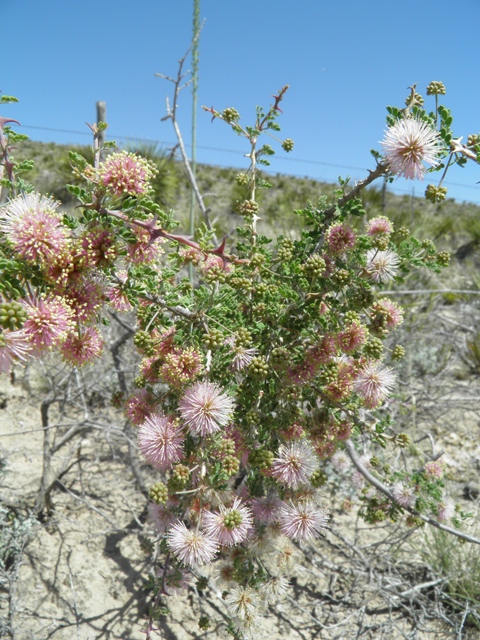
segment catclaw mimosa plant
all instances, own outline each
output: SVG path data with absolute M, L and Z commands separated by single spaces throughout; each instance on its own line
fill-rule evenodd
M 367 479 L 375 488 L 362 496 L 364 517 L 369 521 L 398 520 L 407 509 L 409 517 L 461 524 L 450 500 L 445 494 L 438 460 L 413 473 L 380 465 L 377 456 L 356 457 L 353 441 L 361 431 L 374 447 L 407 447 L 408 435 L 395 433 L 384 404 L 395 383 L 394 362 L 404 356 L 404 346 L 398 345 L 389 353 L 383 341 L 403 320 L 402 309 L 382 293 L 386 285 L 398 284 L 413 267 L 439 271 L 448 263 L 448 253 L 438 253 L 431 241 L 421 242 L 383 216 L 368 220 L 363 234 L 353 229 L 352 218 L 365 216 L 359 193 L 377 177 L 422 179 L 425 173 L 444 170 L 439 186 L 428 185 L 425 197 L 438 200 L 446 189 L 440 185 L 448 168 L 480 157 L 478 139 L 466 145 L 452 135 L 450 111 L 437 103 L 444 86 L 433 82 L 426 92 L 436 98 L 435 111 L 427 112 L 413 86 L 404 109 L 389 107 L 382 153 L 373 151 L 376 166 L 368 178 L 349 189 L 349 179 L 341 180 L 330 204 L 325 196 L 295 212 L 305 222 L 299 239 L 264 237 L 256 228 L 262 212 L 257 200 L 257 190 L 271 187 L 258 169 L 269 165 L 274 147 L 261 141 L 268 135 L 289 153 L 294 142 L 278 139 L 280 106 L 289 86 L 280 89 L 268 111 L 258 108 L 252 126 L 243 125 L 236 109 L 208 110 L 214 118 L 246 140 L 248 165 L 236 178 L 246 195 L 233 208 L 243 220 L 235 239 L 214 243 L 215 231 L 202 223 L 194 237 L 175 234 L 176 220 L 153 200 L 151 184 L 156 168 L 131 152 L 113 153 L 100 163 L 98 136 L 100 125 L 91 127 L 95 137 L 95 160 L 92 164 L 75 152 L 69 153 L 73 172 L 84 184 L 67 187 L 79 199 L 77 218 L 62 213 L 60 204 L 37 192 L 20 177 L 30 166 L 11 161 L 11 146 L 22 139 L 1 118 L 2 188 L 9 190 L 9 200 L 0 210 L 0 325 L 0 370 L 7 374 L 11 367 L 54 351 L 78 368 L 102 356 L 100 325 L 111 308 L 118 312 L 135 310 L 138 329 L 133 341 L 141 360 L 134 390 L 122 400 L 127 417 L 138 427 L 138 451 L 159 475 L 151 490 L 148 518 L 160 540 L 161 566 L 156 579 L 157 593 L 170 594 L 191 584 L 191 570 L 221 560 L 226 605 L 233 618 L 229 630 L 235 635 L 251 630 L 260 611 L 284 594 L 292 541 L 300 543 L 322 536 L 328 529 L 328 514 L 320 491 L 327 478 L 323 468 L 328 461 L 339 475 L 355 463 L 354 481 L 360 493 Z M 267 554 L 276 558 L 277 575 L 269 575 L 262 560 Z M 183 277 L 188 264 L 197 270 L 196 286 Z

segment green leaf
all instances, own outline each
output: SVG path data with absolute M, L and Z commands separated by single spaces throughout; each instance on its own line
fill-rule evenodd
M 0 98 L 0 104 L 13 103 L 14 103 L 18 102 L 18 99 L 16 97 L 4 95 Z

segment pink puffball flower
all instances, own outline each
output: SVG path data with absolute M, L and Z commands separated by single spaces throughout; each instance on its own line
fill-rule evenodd
M 88 229 L 81 241 L 82 253 L 85 257 L 89 265 L 94 265 L 100 267 L 106 267 L 111 265 L 115 260 L 118 254 L 118 247 L 116 243 L 115 235 L 111 229 L 105 229 L 101 225 Z
M 32 348 L 31 342 L 30 341 L 22 330 L 12 331 L 5 331 L 0 332 L 0 373 L 8 373 L 15 362 L 20 361 L 24 362 L 29 355 Z
M 378 236 L 387 236 L 392 233 L 394 228 L 392 223 L 387 217 L 383 216 L 378 217 L 374 218 L 367 222 L 366 232 L 369 236 L 374 238 Z
M 397 122 L 386 131 L 382 145 L 386 163 L 391 173 L 398 177 L 403 176 L 407 179 L 417 179 L 422 180 L 424 176 L 424 161 L 435 167 L 440 163 L 436 156 L 440 150 L 438 132 L 427 123 L 414 118 L 403 118 Z
M 208 536 L 214 539 L 222 546 L 231 546 L 239 543 L 243 541 L 247 538 L 249 532 L 253 527 L 253 521 L 252 514 L 249 508 L 245 506 L 239 498 L 235 498 L 234 502 L 230 507 L 220 506 L 220 513 L 205 512 L 202 519 L 202 524 Z
M 189 530 L 183 522 L 179 522 L 171 527 L 167 537 L 167 544 L 170 549 L 180 561 L 189 566 L 200 565 L 210 564 L 218 550 L 218 545 L 217 541 L 200 531 Z
M 105 291 L 106 297 L 107 297 L 112 308 L 121 313 L 125 313 L 133 309 L 132 305 L 129 300 L 126 294 L 117 285 L 113 285 Z
M 98 282 L 94 280 L 88 280 L 83 278 L 67 289 L 64 294 L 64 298 L 71 308 L 75 319 L 79 322 L 87 323 L 93 320 L 103 307 L 105 294 L 104 287 Z
M 184 436 L 181 428 L 176 421 L 161 414 L 153 414 L 145 420 L 144 424 L 140 428 L 138 435 L 138 444 L 140 451 L 147 462 L 155 468 L 163 471 L 164 470 L 170 468 L 183 457 L 183 448 Z
M 234 372 L 238 372 L 242 371 L 248 367 L 258 352 L 257 348 L 247 348 L 240 346 L 235 346 L 233 349 L 234 356 L 231 364 L 231 368 Z
M 38 355 L 58 346 L 63 342 L 74 326 L 72 319 L 73 313 L 67 303 L 62 298 L 51 296 L 53 297 L 30 299 L 26 304 L 26 309 L 28 314 L 28 318 L 24 324 L 23 331 L 26 336 L 30 339 L 35 354 Z
M 451 519 L 455 512 L 455 505 L 454 501 L 450 498 L 444 498 L 442 502 L 440 503 L 438 513 L 438 518 L 439 522 L 445 522 Z
M 150 181 L 157 172 L 155 165 L 147 160 L 125 150 L 120 153 L 113 153 L 107 157 L 106 161 L 101 164 L 99 170 L 100 184 L 117 196 L 131 195 L 132 196 L 141 195 L 147 193 L 150 188 Z
M 307 482 L 316 469 L 318 462 L 314 452 L 310 445 L 303 441 L 291 443 L 287 445 L 283 445 L 279 448 L 278 457 L 274 459 L 271 469 L 272 476 L 289 487 L 294 489 Z
M 284 503 L 275 494 L 271 494 L 263 498 L 257 498 L 252 501 L 252 511 L 255 519 L 262 524 L 271 524 L 279 521 L 280 510 Z
M 280 525 L 282 533 L 289 538 L 295 541 L 301 542 L 312 538 L 316 538 L 323 533 L 328 521 L 328 516 L 323 509 L 310 502 L 301 502 L 296 505 L 285 503 L 280 512 Z
M 81 367 L 93 362 L 101 356 L 103 349 L 104 343 L 96 327 L 88 327 L 83 329 L 80 333 L 75 331 L 69 334 L 61 346 L 61 350 L 64 361 L 74 366 Z
M 337 336 L 337 343 L 339 348 L 345 353 L 349 353 L 361 348 L 366 343 L 368 335 L 368 330 L 366 326 L 357 322 L 353 322 L 345 327 Z
M 176 524 L 180 521 L 174 511 L 175 505 L 169 501 L 165 504 L 161 504 L 149 503 L 147 520 L 151 524 L 161 533 L 165 533 L 175 524 Z
M 392 488 L 392 493 L 395 500 L 399 504 L 404 507 L 414 507 L 416 501 L 415 488 L 407 485 L 404 482 L 400 481 L 394 484 Z
M 368 362 L 361 367 L 354 384 L 355 390 L 363 396 L 365 401 L 366 408 L 373 408 L 377 406 L 391 390 L 394 386 L 395 382 L 395 375 L 390 367 L 381 367 L 380 362 Z
M 445 473 L 445 469 L 444 464 L 442 460 L 436 460 L 425 464 L 424 469 L 424 473 L 428 478 L 433 479 L 441 479 Z
M 286 595 L 289 585 L 288 579 L 283 576 L 277 576 L 279 577 L 272 576 L 268 581 L 259 585 L 259 594 L 263 602 L 267 605 L 274 605 Z
M 69 231 L 62 223 L 62 215 L 55 211 L 59 204 L 53 200 L 37 193 L 32 193 L 19 196 L 0 209 L 0 227 L 17 254 L 26 260 L 39 263 L 46 268 L 59 252 L 66 251 L 70 243 L 70 236 Z
M 165 355 L 164 362 L 159 370 L 159 374 L 162 379 L 173 387 L 178 389 L 195 378 L 203 372 L 202 355 L 195 348 L 189 348 L 184 350 L 172 351 Z
M 218 431 L 229 423 L 235 406 L 232 398 L 225 393 L 215 384 L 208 382 L 198 382 L 187 390 L 179 402 L 180 411 L 182 418 L 191 431 L 199 435 L 204 436 L 209 435 Z
M 325 239 L 324 246 L 327 253 L 334 256 L 341 255 L 354 248 L 356 244 L 356 233 L 350 226 L 345 223 L 334 223 L 328 230 L 325 235 Z
M 132 424 L 139 426 L 145 422 L 145 420 L 153 414 L 155 410 L 154 397 L 145 389 L 141 389 L 129 396 L 125 404 L 125 413 Z
M 370 317 L 374 325 L 380 324 L 380 327 L 384 325 L 388 328 L 394 329 L 395 327 L 403 322 L 403 310 L 393 301 L 387 298 L 381 298 L 373 303 L 371 307 L 372 311 Z
M 332 465 L 337 471 L 342 472 L 346 471 L 351 465 L 351 461 L 348 455 L 343 450 L 338 451 L 332 456 L 331 461 Z
M 375 249 L 370 249 L 367 253 L 367 265 L 366 269 L 369 276 L 373 281 L 380 283 L 385 283 L 390 281 L 397 275 L 400 262 L 398 255 L 393 251 L 389 249 L 382 251 Z

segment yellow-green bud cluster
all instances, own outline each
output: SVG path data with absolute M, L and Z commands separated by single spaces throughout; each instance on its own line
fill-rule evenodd
M 436 259 L 437 257 L 437 262 L 442 266 L 448 266 L 450 259 L 450 253 L 446 251 L 442 251 L 437 254 Z
M 308 257 L 303 267 L 305 272 L 315 276 L 320 276 L 326 270 L 326 265 L 325 261 L 319 254 L 314 254 Z
M 265 470 L 270 468 L 275 458 L 274 454 L 270 451 L 257 449 L 252 451 L 249 455 L 248 461 L 251 465 Z
M 234 440 L 230 438 L 226 438 L 220 443 L 219 448 L 219 452 L 224 455 L 234 455 L 235 453 L 235 444 Z
M 250 279 L 243 277 L 238 277 L 234 276 L 229 279 L 229 283 L 233 288 L 248 291 L 253 287 Z
M 363 349 L 365 355 L 370 356 L 376 359 L 381 358 L 383 351 L 383 343 L 379 338 L 375 337 L 371 337 L 368 342 Z
M 210 284 L 212 284 L 219 281 L 222 285 L 226 280 L 226 273 L 224 269 L 219 265 L 213 265 L 204 276 L 205 280 Z
M 223 461 L 223 468 L 229 477 L 230 476 L 235 475 L 239 470 L 239 460 L 235 456 L 231 455 L 226 455 Z
M 152 486 L 149 492 L 149 500 L 157 505 L 166 503 L 168 496 L 168 490 L 166 485 L 162 482 L 159 482 Z
M 284 151 L 289 152 L 293 150 L 294 145 L 294 141 L 288 138 L 284 140 L 282 144 L 282 147 Z
M 247 200 L 237 200 L 234 204 L 233 208 L 234 212 L 239 215 L 246 216 L 251 216 L 255 214 L 258 214 L 259 210 L 259 206 L 257 202 L 253 200 L 245 199 Z
M 375 468 L 379 466 L 380 462 L 378 458 L 379 457 L 373 456 L 372 457 L 370 460 L 370 463 L 373 468 Z
M 237 110 L 233 108 L 227 108 L 223 110 L 222 114 L 221 114 L 223 119 L 228 123 L 237 122 L 240 118 L 240 116 Z
M 239 347 L 243 347 L 247 348 L 251 343 L 252 337 L 250 332 L 245 328 L 242 327 L 237 330 L 235 338 L 235 344 Z
M 252 257 L 250 261 L 250 265 L 253 267 L 257 267 L 261 266 L 264 262 L 265 261 L 265 257 L 263 254 L 259 253 L 255 253 Z
M 199 619 L 199 620 L 198 624 L 200 629 L 205 630 L 205 631 L 209 629 L 211 625 L 209 616 L 207 615 L 202 615 Z
M 436 203 L 446 200 L 447 191 L 447 187 L 437 187 L 433 184 L 429 184 L 426 189 L 425 194 L 425 198 L 435 204 Z
M 242 524 L 243 520 L 242 515 L 239 510 L 233 510 L 223 515 L 223 523 L 227 529 L 232 530 Z
M 258 425 L 260 422 L 260 416 L 258 412 L 254 409 L 250 409 L 246 414 L 246 420 L 248 424 L 253 425 Z
M 344 318 L 347 325 L 354 323 L 360 323 L 361 317 L 360 319 L 360 315 L 356 312 L 352 310 L 348 310 L 345 314 Z
M 249 373 L 253 376 L 260 378 L 266 378 L 268 375 L 269 369 L 268 365 L 263 356 L 254 356 L 249 366 Z
M 372 511 L 370 515 L 369 521 L 373 523 L 379 523 L 385 521 L 386 517 L 386 515 L 384 511 L 380 509 L 379 509 Z
M 168 488 L 170 493 L 173 494 L 184 489 L 186 483 L 180 478 L 174 474 L 168 479 L 167 486 Z
M 241 174 L 237 174 L 236 178 L 235 178 L 238 185 L 243 186 L 248 186 L 249 182 L 249 177 L 248 175 L 244 173 L 239 173 Z
M 224 341 L 224 337 L 222 333 L 219 329 L 213 328 L 209 328 L 209 333 L 205 333 L 202 337 L 202 341 L 208 349 L 213 349 L 218 348 L 222 346 Z
M 150 357 L 154 355 L 154 348 L 153 341 L 150 334 L 143 330 L 138 330 L 133 339 L 134 345 L 146 355 Z
M 325 364 L 323 369 L 320 375 L 320 378 L 323 384 L 326 385 L 333 383 L 337 379 L 338 375 L 338 368 L 336 362 L 330 362 L 332 363 Z
M 189 478 L 190 472 L 188 467 L 182 464 L 177 464 L 173 471 L 173 475 L 175 479 L 182 483 L 183 485 L 187 483 Z
M 319 469 L 320 470 L 315 471 L 310 478 L 310 484 L 315 488 L 319 488 L 327 483 L 328 478 L 325 472 L 324 471 Z
M 270 357 L 270 360 L 273 366 L 278 366 L 287 365 L 290 360 L 290 354 L 288 350 L 284 347 L 277 347 L 272 350 Z
M 344 286 L 349 282 L 350 278 L 350 274 L 348 270 L 344 269 L 339 269 L 333 274 L 333 278 L 336 283 L 342 286 Z
M 371 306 L 375 300 L 375 297 L 371 291 L 367 289 L 360 289 L 352 296 L 353 300 L 359 307 L 364 308 Z
M 134 382 L 135 387 L 139 388 L 143 388 L 146 386 L 147 382 L 145 375 L 141 374 L 139 374 L 139 375 L 135 377 L 133 382 Z
M 373 243 L 374 247 L 380 250 L 381 251 L 385 251 L 388 249 L 389 243 L 389 235 L 387 234 L 379 234 L 374 238 L 374 242 Z
M 416 516 L 411 515 L 407 516 L 406 521 L 407 526 L 412 527 L 418 527 L 423 526 L 425 525 L 425 521 L 421 518 L 417 516 Z
M 391 356 L 392 360 L 399 360 L 403 359 L 405 355 L 405 351 L 404 347 L 400 345 L 396 345 L 392 352 Z
M 5 329 L 11 330 L 20 329 L 27 319 L 27 313 L 22 305 L 15 301 L 7 301 L 0 303 L 0 326 Z
M 384 473 L 388 475 L 391 473 L 391 466 L 388 464 L 384 464 L 382 468 Z
M 405 239 L 410 235 L 410 231 L 408 228 L 404 227 L 399 227 L 396 232 L 401 238 Z
M 268 290 L 268 286 L 265 282 L 260 282 L 255 284 L 255 291 L 257 294 L 262 296 L 266 294 Z
M 286 261 L 291 259 L 293 255 L 294 249 L 294 243 L 291 239 L 287 238 L 283 238 L 279 244 L 277 248 L 277 255 L 281 260 Z
M 469 147 L 474 146 L 480 144 L 480 134 L 470 134 L 469 136 L 468 134 L 467 144 Z
M 301 390 L 302 390 L 300 385 L 293 384 L 285 388 L 284 392 L 284 396 L 286 400 L 297 400 L 301 395 Z
M 399 434 L 398 434 L 393 437 L 393 441 L 395 445 L 401 447 L 399 448 L 404 448 L 408 446 L 411 442 L 411 439 L 409 435 L 405 433 L 401 433 Z
M 446 93 L 446 89 L 444 84 L 440 81 L 432 81 L 427 87 L 427 95 L 445 95 Z

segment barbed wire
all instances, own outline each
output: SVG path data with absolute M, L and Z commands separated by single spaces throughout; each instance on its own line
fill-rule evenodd
M 318 160 L 302 159 L 303 158 L 277 156 L 277 160 L 330 167 L 360 171 L 365 172 L 369 170 L 368 168 L 332 163 Z M 111 140 L 126 140 L 150 143 L 160 145 L 170 145 L 175 147 L 176 143 L 171 141 L 115 134 L 105 136 Z M 29 129 L 66 133 L 91 137 L 91 132 L 62 129 L 25 124 L 22 124 L 22 129 Z M 197 144 L 196 147 L 200 149 L 226 153 L 239 154 L 240 150 L 213 147 Z M 460 187 L 480 191 L 480 187 L 463 183 L 444 181 L 445 185 Z M 414 191 L 395 187 L 390 191 L 415 196 Z M 469 201 L 475 204 L 480 204 L 480 201 Z M 191 144 L 186 144 L 187 147 L 191 147 Z

